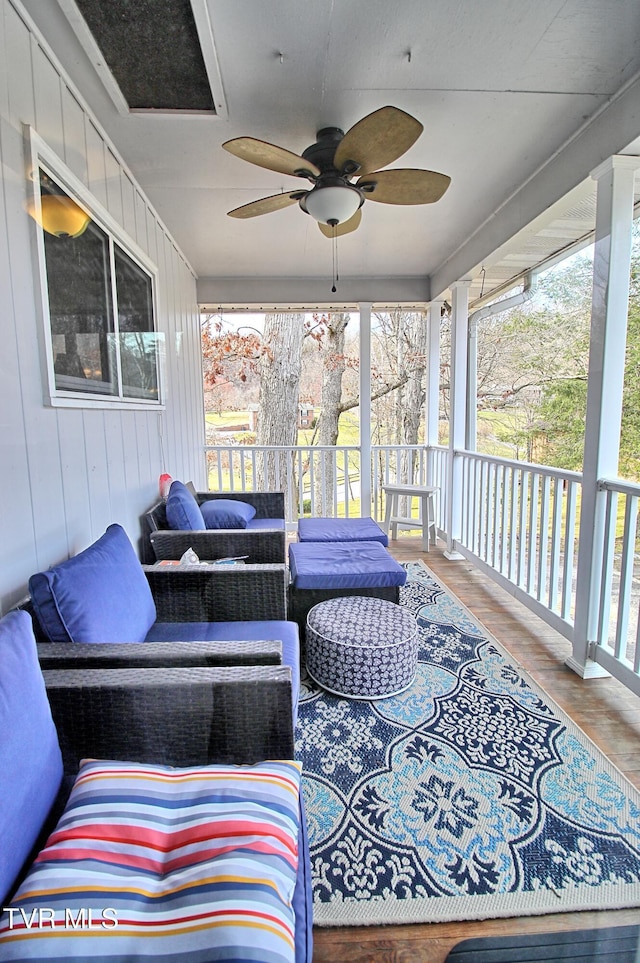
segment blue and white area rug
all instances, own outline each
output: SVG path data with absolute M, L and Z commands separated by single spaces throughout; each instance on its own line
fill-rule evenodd
M 640 906 L 640 794 L 453 596 L 441 587 L 421 561 L 407 564 L 409 577 L 400 601 L 416 615 L 421 639 L 417 681 L 401 695 L 374 702 L 354 701 L 327 694 L 308 679 L 303 685 L 296 750 L 304 771 L 303 786 L 310 838 L 315 921 L 319 926 L 370 925 L 506 917 L 592 909 Z

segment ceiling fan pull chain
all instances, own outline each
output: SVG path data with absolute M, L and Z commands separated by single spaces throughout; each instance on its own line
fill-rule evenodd
M 332 263 L 334 282 L 332 288 L 332 293 L 336 293 L 337 289 L 336 285 L 339 279 L 338 276 L 337 242 L 337 222 L 332 225 L 333 229 L 332 245 L 333 265 Z

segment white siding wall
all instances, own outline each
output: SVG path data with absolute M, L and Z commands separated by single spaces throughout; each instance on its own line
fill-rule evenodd
M 139 548 L 140 516 L 156 499 L 158 474 L 164 471 L 202 487 L 204 483 L 203 443 L 204 435 L 199 328 L 195 276 L 132 177 L 18 4 L 0 0 L 0 160 L 2 167 L 0 215 L 0 614 L 25 593 L 29 575 L 77 552 L 102 534 L 108 524 L 119 521 Z M 24 206 L 27 197 L 23 124 L 31 125 L 158 266 L 158 328 L 166 338 L 165 411 L 51 408 L 43 405 L 43 386 L 36 305 L 38 296 L 33 228 Z

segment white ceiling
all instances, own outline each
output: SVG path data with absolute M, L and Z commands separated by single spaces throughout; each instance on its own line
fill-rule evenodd
M 569 236 L 578 236 L 593 215 L 592 190 L 581 185 L 595 164 L 612 153 L 633 151 L 632 141 L 640 136 L 640 3 L 636 0 L 316 0 L 191 0 L 202 22 L 202 8 L 208 11 L 223 99 L 220 117 L 120 114 L 55 1 L 25 0 L 25 4 L 100 120 L 200 278 L 201 297 L 212 303 L 247 300 L 331 297 L 331 243 L 297 206 L 249 220 L 230 219 L 226 211 L 275 192 L 309 186 L 306 182 L 258 168 L 223 151 L 223 141 L 247 134 L 301 153 L 324 125 L 347 129 L 370 111 L 390 103 L 416 116 L 425 126 L 419 141 L 391 167 L 422 167 L 450 174 L 453 183 L 438 204 L 404 208 L 365 201 L 361 228 L 339 240 L 339 265 L 345 299 L 384 300 L 384 289 L 397 301 L 404 284 L 409 301 L 428 296 L 430 275 L 440 294 L 462 269 L 478 278 L 483 266 L 486 292 L 492 251 L 500 249 L 494 284 L 504 283 L 511 262 L 515 273 L 568 242 L 561 229 L 532 253 L 531 230 L 527 235 L 530 252 L 518 261 L 518 246 L 503 250 L 504 242 L 573 188 L 578 188 L 582 220 L 567 215 Z M 546 220 L 556 223 L 559 215 L 550 209 Z

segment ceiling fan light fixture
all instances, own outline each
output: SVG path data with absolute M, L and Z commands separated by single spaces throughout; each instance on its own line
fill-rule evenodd
M 363 203 L 363 195 L 356 189 L 348 185 L 317 186 L 304 195 L 300 203 L 304 210 L 320 223 L 335 225 L 345 222 L 353 216 Z

